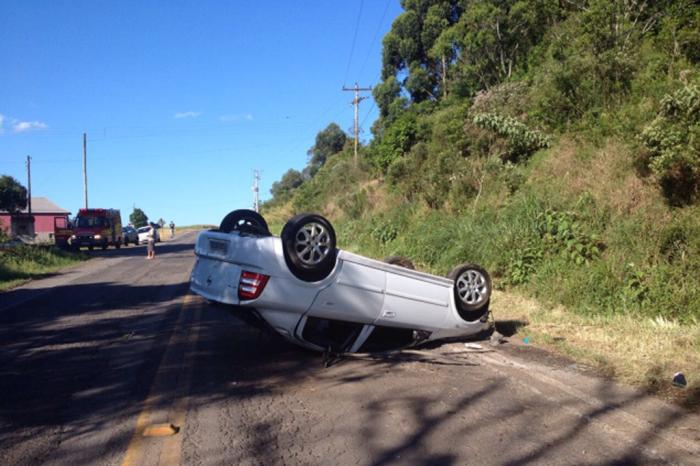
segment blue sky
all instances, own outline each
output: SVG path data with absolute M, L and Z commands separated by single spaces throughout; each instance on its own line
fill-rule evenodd
M 317 133 L 332 121 L 350 133 L 353 120 L 352 93 L 340 91 L 343 85 L 375 85 L 380 79 L 382 38 L 401 11 L 398 0 L 302 1 L 144 1 L 2 0 L 0 10 L 0 173 L 13 176 L 26 185 L 25 156 L 32 155 L 32 196 L 45 196 L 74 213 L 83 206 L 82 133 L 88 133 L 89 206 L 120 208 L 125 222 L 136 204 L 154 221 L 161 217 L 180 225 L 218 222 L 230 209 L 252 206 L 253 169 L 262 170 L 261 198 L 270 198 L 269 187 L 289 168 L 303 169 Z M 365 100 L 359 108 L 364 140 L 370 137 L 369 127 L 378 114 L 372 100 Z

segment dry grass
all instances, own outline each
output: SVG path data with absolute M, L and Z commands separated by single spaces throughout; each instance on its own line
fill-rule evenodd
M 263 215 L 272 233 L 279 236 L 284 225 L 294 214 L 294 212 L 291 201 L 288 201 L 283 204 L 270 208 L 265 208 Z
M 546 308 L 533 300 L 514 293 L 495 292 L 492 309 L 497 321 L 521 321 L 527 323 L 512 337 L 521 339 L 528 335 L 530 344 L 543 347 L 556 353 L 566 355 L 595 369 L 601 374 L 632 385 L 638 386 L 689 407 L 700 408 L 700 323 L 682 326 L 676 322 L 663 319 L 643 319 L 626 315 L 592 318 L 572 314 L 562 307 Z M 683 372 L 688 382 L 687 388 L 681 389 L 673 386 L 671 382 L 675 372 Z
M 654 215 L 665 212 L 663 197 L 656 184 L 649 180 L 641 179 L 636 173 L 633 163 L 634 156 L 630 148 L 617 141 L 609 141 L 603 148 L 594 148 L 589 145 L 584 146 L 570 139 L 566 139 L 559 142 L 552 152 L 533 173 L 532 181 L 536 183 L 559 184 L 561 192 L 568 192 L 577 197 L 585 193 L 593 197 L 599 206 L 610 206 L 614 212 L 624 215 L 647 210 Z

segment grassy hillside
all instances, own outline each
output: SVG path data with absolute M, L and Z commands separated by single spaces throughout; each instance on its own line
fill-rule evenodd
M 328 216 L 336 226 L 341 247 L 375 257 L 404 254 L 425 270 L 444 275 L 458 262 L 478 262 L 492 272 L 498 290 L 536 298 L 547 309 L 563 309 L 574 323 L 595 326 L 605 322 L 612 333 L 635 321 L 644 326 L 632 330 L 651 338 L 667 336 L 668 349 L 651 345 L 643 375 L 630 378 L 651 386 L 675 364 L 679 353 L 687 356 L 691 370 L 700 375 L 700 139 L 700 5 L 689 1 L 644 2 L 452 1 L 405 1 L 404 10 L 384 40 L 384 72 L 373 94 L 382 114 L 373 126 L 374 139 L 362 147 L 359 165 L 355 166 L 348 146 L 331 154 L 265 205 L 263 214 L 278 230 L 291 213 L 316 210 Z M 676 341 L 661 329 L 669 327 L 686 329 Z M 603 356 L 610 349 L 598 340 L 582 340 L 582 344 L 596 342 Z M 636 348 L 631 340 L 623 351 Z M 534 320 L 544 322 L 540 311 Z
M 87 257 L 79 254 L 47 246 L 24 245 L 0 250 L 0 293 L 20 285 L 29 280 L 43 277 L 58 270 L 87 259 Z

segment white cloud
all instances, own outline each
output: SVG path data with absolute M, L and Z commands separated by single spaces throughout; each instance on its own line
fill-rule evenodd
M 13 124 L 12 128 L 14 133 L 19 133 L 37 130 L 47 129 L 49 127 L 45 123 L 38 121 L 18 121 Z
M 248 121 L 252 121 L 254 119 L 252 114 L 248 113 L 249 114 L 231 114 L 221 115 L 220 117 L 220 121 L 223 122 L 236 122 L 244 120 Z
M 4 126 L 3 128 L 4 120 L 7 118 L 2 114 L 0 114 L 0 133 L 1 135 L 4 131 Z
M 173 118 L 178 119 L 192 118 L 196 118 L 202 114 L 201 112 L 189 111 L 185 111 L 187 112 L 178 112 L 174 114 Z

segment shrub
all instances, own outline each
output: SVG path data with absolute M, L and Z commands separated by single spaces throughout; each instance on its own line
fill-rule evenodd
M 369 156 L 372 164 L 384 173 L 393 161 L 407 153 L 417 140 L 418 125 L 415 116 L 410 113 L 405 113 L 389 126 L 385 131 L 380 141 L 372 146 Z
M 377 224 L 373 230 L 371 230 L 371 237 L 375 240 L 382 244 L 385 244 L 395 240 L 399 232 L 398 227 L 390 221 L 383 221 L 377 222 Z
M 367 192 L 364 188 L 360 188 L 353 191 L 340 197 L 338 202 L 341 209 L 351 218 L 357 218 L 363 215 L 369 209 L 369 202 Z
M 505 150 L 499 155 L 503 160 L 514 161 L 524 160 L 537 150 L 544 148 L 549 147 L 550 142 L 549 138 L 538 131 L 529 129 L 527 126 L 514 118 L 492 113 L 481 113 L 474 116 L 473 123 L 480 128 L 492 131 L 504 139 L 506 143 Z
M 668 200 L 674 205 L 686 204 L 698 199 L 700 187 L 700 88 L 696 85 L 688 85 L 670 95 L 666 95 L 661 101 L 659 114 L 642 132 L 641 139 L 648 152 L 646 156 L 649 168 L 659 179 Z
M 526 247 L 513 256 L 509 261 L 506 268 L 506 283 L 510 285 L 520 285 L 528 282 L 531 276 L 535 273 L 537 265 L 543 260 L 543 251 L 537 247 Z
M 562 212 L 551 209 L 547 209 L 544 213 L 538 214 L 538 232 L 546 247 L 555 252 L 559 252 L 568 260 L 578 265 L 587 263 L 600 256 L 600 249 L 595 235 L 585 233 L 575 214 L 570 212 Z

